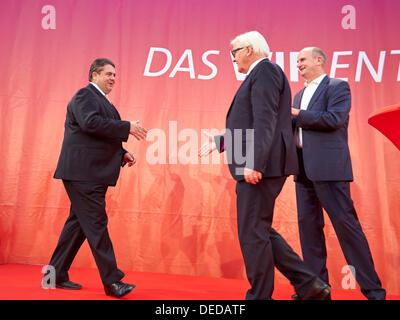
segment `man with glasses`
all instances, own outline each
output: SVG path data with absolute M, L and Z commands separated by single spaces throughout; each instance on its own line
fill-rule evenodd
M 300 258 L 280 235 L 272 227 L 274 205 L 288 175 L 296 174 L 298 169 L 296 150 L 291 121 L 291 93 L 288 81 L 281 68 L 267 59 L 270 53 L 267 42 L 259 32 L 253 31 L 238 36 L 231 43 L 233 47 L 231 53 L 239 71 L 248 75 L 237 92 L 228 112 L 226 120 L 226 134 L 209 138 L 209 142 L 202 146 L 199 152 L 199 156 L 205 156 L 217 149 L 219 152 L 226 151 L 232 156 L 229 165 L 230 172 L 236 181 L 238 234 L 247 274 L 251 286 L 246 295 L 246 299 L 271 299 L 274 286 L 274 266 L 289 279 L 300 299 L 325 299 L 330 293 L 330 287 L 308 269 Z M 246 154 L 246 158 L 253 160 L 244 163 L 236 155 L 238 149 L 245 151 L 252 150 L 252 154 Z M 242 138 L 245 134 L 243 131 L 254 133 L 251 137 Z M 242 130 L 242 136 L 232 133 L 238 130 Z

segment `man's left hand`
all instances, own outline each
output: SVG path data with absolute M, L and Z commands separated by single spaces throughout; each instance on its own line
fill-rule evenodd
M 291 110 L 291 114 L 292 116 L 296 116 L 297 117 L 299 115 L 300 111 L 300 109 L 294 108 L 292 106 Z
M 244 176 L 245 180 L 247 183 L 256 184 L 262 179 L 262 173 L 258 171 L 252 169 L 246 168 L 244 168 Z
M 133 166 L 136 162 L 136 158 L 135 157 L 132 153 L 128 152 L 126 152 L 124 156 L 124 161 L 128 164 L 128 168 L 129 167 Z

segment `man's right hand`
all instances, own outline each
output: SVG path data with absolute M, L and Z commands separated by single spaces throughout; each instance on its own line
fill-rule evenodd
M 217 149 L 216 144 L 214 140 L 214 136 L 213 136 L 207 132 L 204 132 L 208 139 L 207 139 L 208 141 L 206 143 L 201 146 L 198 152 L 199 157 L 203 157 L 208 155 Z
M 131 121 L 130 124 L 130 134 L 131 134 L 138 140 L 143 140 L 146 138 L 147 134 L 147 130 L 140 125 L 139 120 L 135 120 L 137 121 Z

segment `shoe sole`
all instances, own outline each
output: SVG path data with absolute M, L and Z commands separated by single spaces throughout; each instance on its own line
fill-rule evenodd
M 60 286 L 56 284 L 56 288 L 68 290 L 79 290 L 83 288 L 81 287 L 68 287 Z
M 319 293 L 312 297 L 313 300 L 325 300 L 329 295 L 331 291 L 330 287 L 328 286 L 326 287 L 319 292 Z

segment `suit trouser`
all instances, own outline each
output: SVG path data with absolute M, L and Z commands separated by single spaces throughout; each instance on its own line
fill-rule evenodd
M 251 286 L 246 295 L 246 299 L 250 300 L 257 299 L 270 299 L 274 288 L 274 266 L 290 281 L 299 295 L 304 295 L 312 281 L 316 279 L 316 275 L 309 269 L 281 236 L 271 227 L 275 200 L 279 194 L 287 177 L 280 177 L 276 178 L 264 178 L 256 185 L 250 184 L 243 181 L 238 181 L 236 186 L 237 200 L 237 214 L 238 232 L 239 240 L 246 269 L 247 277 Z
M 104 285 L 109 285 L 123 279 L 124 273 L 117 268 L 117 266 L 114 252 L 107 228 L 108 219 L 105 209 L 105 196 L 108 186 L 97 183 L 69 181 L 63 180 L 64 185 L 71 202 L 70 213 L 62 231 L 56 248 L 49 264 L 55 268 L 56 272 L 56 282 L 61 282 L 69 280 L 68 271 L 78 251 L 85 239 L 87 239 L 99 271 L 101 279 Z
M 308 179 L 305 173 L 303 159 L 301 150 L 298 150 L 300 172 L 296 179 L 296 196 L 297 202 L 299 231 L 303 257 L 308 266 L 325 282 L 329 284 L 328 273 L 326 266 L 327 253 L 323 229 L 324 225 L 323 208 L 325 209 L 332 223 L 347 263 L 355 268 L 355 277 L 360 286 L 362 293 L 368 298 L 381 297 L 385 296 L 385 290 L 381 288 L 381 283 L 375 270 L 373 261 L 369 246 L 356 213 L 350 193 L 350 186 L 349 182 L 343 181 L 312 181 Z

